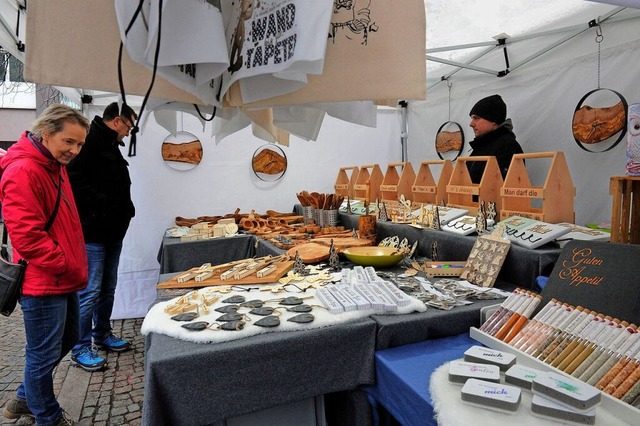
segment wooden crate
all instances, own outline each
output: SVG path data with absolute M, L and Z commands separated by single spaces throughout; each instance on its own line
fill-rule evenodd
M 500 189 L 503 185 L 503 181 L 496 158 L 493 156 L 475 156 L 471 157 L 458 157 L 449 182 L 446 187 L 447 195 L 447 206 L 462 208 L 469 210 L 469 215 L 476 215 L 480 202 L 496 202 L 496 212 L 501 211 L 501 204 Z M 486 162 L 484 173 L 479 184 L 472 183 L 466 162 Z M 477 201 L 474 201 L 474 196 L 477 196 Z
M 387 202 L 397 202 L 402 194 L 408 200 L 412 200 L 412 192 L 411 187 L 415 180 L 415 174 L 412 165 L 408 162 L 400 162 L 396 163 L 389 163 L 383 181 L 380 187 L 381 200 Z M 399 169 L 401 173 L 397 173 Z
M 613 197 L 611 228 L 611 242 L 640 244 L 640 176 L 614 176 L 610 178 L 610 193 Z
M 426 203 L 440 205 L 443 201 L 447 201 L 446 187 L 453 172 L 453 166 L 451 160 L 431 160 L 431 161 L 422 161 L 419 169 L 412 187 L 412 200 L 416 203 Z M 442 165 L 437 184 L 430 167 L 434 165 Z
M 500 221 L 515 215 L 525 217 L 549 223 L 559 223 L 563 222 L 574 223 L 575 219 L 574 204 L 575 190 L 563 152 L 541 152 L 537 153 L 514 154 L 502 188 L 500 192 L 502 200 L 502 207 L 500 211 Z M 525 160 L 543 159 L 546 158 L 551 159 L 550 165 L 543 186 L 532 186 L 525 167 Z M 540 207 L 532 207 L 537 202 Z
M 383 175 L 379 165 L 377 164 L 373 164 L 371 165 L 364 165 L 360 167 L 356 183 L 354 186 L 354 199 L 369 202 L 375 201 L 375 200 L 380 198 L 380 186 L 383 180 Z
M 359 169 L 357 166 L 341 167 L 335 182 L 334 187 L 335 193 L 339 196 L 343 196 L 354 200 L 354 187 L 356 183 L 359 171 Z

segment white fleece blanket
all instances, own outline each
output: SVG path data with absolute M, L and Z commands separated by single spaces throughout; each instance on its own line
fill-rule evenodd
M 264 301 L 278 299 L 293 296 L 303 298 L 312 296 L 302 301 L 307 305 L 316 305 L 310 313 L 316 318 L 311 322 L 302 324 L 287 321 L 287 319 L 299 314 L 281 309 L 280 326 L 269 328 L 252 325 L 257 321 L 264 317 L 252 314 L 242 330 L 232 331 L 207 329 L 200 331 L 189 331 L 181 326 L 186 323 L 171 320 L 172 315 L 164 312 L 166 306 L 174 303 L 178 298 L 156 304 L 149 310 L 142 324 L 141 332 L 146 335 L 151 332 L 163 334 L 176 338 L 201 343 L 214 343 L 243 338 L 264 333 L 312 329 L 325 327 L 354 320 L 374 314 L 402 314 L 427 311 L 424 303 L 414 298 L 408 306 L 398 307 L 397 311 L 389 312 L 369 310 L 344 312 L 339 314 L 333 314 L 321 307 L 322 303 L 315 297 L 315 289 L 310 288 L 304 293 L 281 292 L 276 294 L 266 291 L 253 290 L 248 292 L 242 291 L 222 294 L 219 301 L 209 306 L 209 314 L 200 311 L 200 316 L 192 321 L 205 321 L 212 325 L 218 317 L 224 315 L 214 309 L 228 304 L 221 301 L 236 295 L 243 296 L 246 301 L 257 299 Z M 213 294 L 216 286 L 197 290 L 204 294 Z M 263 306 L 282 307 L 276 302 L 269 302 Z M 248 313 L 251 308 L 241 308 L 238 313 Z
M 514 426 L 530 426 L 553 425 L 561 424 L 561 421 L 553 421 L 533 416 L 530 411 L 532 396 L 530 391 L 523 390 L 519 410 L 514 414 L 509 414 L 464 404 L 461 399 L 461 385 L 452 384 L 448 381 L 449 363 L 445 363 L 433 372 L 430 381 L 430 389 L 435 413 L 439 426 Z M 596 425 L 609 426 L 627 424 L 600 407 L 596 407 Z M 500 381 L 504 384 L 504 375 Z

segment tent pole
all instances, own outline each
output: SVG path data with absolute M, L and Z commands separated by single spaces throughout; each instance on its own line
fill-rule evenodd
M 401 122 L 401 162 L 408 162 L 408 153 L 407 149 L 408 137 L 408 131 L 407 108 L 407 101 L 399 101 L 398 105 L 400 106 Z

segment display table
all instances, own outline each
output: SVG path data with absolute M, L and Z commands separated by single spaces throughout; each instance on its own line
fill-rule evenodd
M 191 268 L 196 267 L 209 262 L 215 265 L 246 258 L 254 256 L 255 252 L 254 246 L 256 239 L 253 235 L 240 234 L 230 237 L 222 237 L 203 240 L 184 242 L 180 241 L 180 238 L 164 237 L 157 258 L 160 265 L 160 274 L 185 271 Z
M 426 341 L 379 351 L 375 353 L 376 386 L 364 388 L 372 404 L 381 404 L 398 421 L 404 426 L 419 425 L 437 425 L 434 415 L 434 409 L 429 390 L 429 382 L 431 374 L 438 367 L 446 362 L 463 357 L 464 353 L 469 347 L 478 344 L 475 340 L 471 339 L 468 332 L 456 336 Z
M 202 425 L 323 394 L 374 384 L 374 354 L 376 323 L 367 317 L 356 321 L 329 327 L 296 332 L 269 333 L 217 344 L 197 344 L 154 333 L 145 337 L 145 375 L 143 424 L 156 426 L 181 424 Z
M 389 236 L 398 236 L 401 240 L 406 237 L 411 244 L 418 240 L 418 254 L 427 257 L 431 257 L 432 243 L 437 241 L 438 259 L 445 261 L 466 261 L 477 237 L 473 236 L 462 236 L 443 231 L 428 229 L 421 229 L 405 224 L 400 224 L 389 222 L 378 222 L 377 227 L 377 240 L 379 241 Z M 533 250 L 512 244 L 497 279 L 525 288 L 533 289 L 537 276 L 549 274 L 559 256 L 562 249 L 553 242 L 542 247 Z M 347 228 L 358 229 L 358 215 L 352 215 L 340 214 L 340 222 Z

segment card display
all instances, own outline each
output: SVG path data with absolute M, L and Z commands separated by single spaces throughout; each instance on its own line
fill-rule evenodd
M 476 217 L 472 216 L 465 215 L 463 216 L 452 220 L 442 226 L 441 230 L 461 235 L 470 235 L 476 232 Z M 494 222 L 495 221 L 491 219 L 487 219 L 487 227 L 493 226 Z
M 506 235 L 509 240 L 516 244 L 530 249 L 534 249 L 554 240 L 559 237 L 571 232 L 571 229 L 567 227 L 534 220 L 517 216 L 512 216 L 500 222 L 506 224 Z

